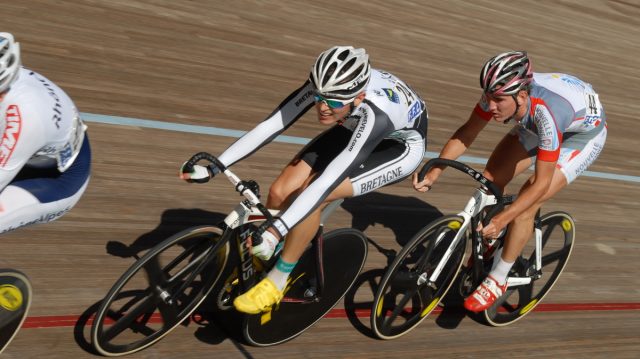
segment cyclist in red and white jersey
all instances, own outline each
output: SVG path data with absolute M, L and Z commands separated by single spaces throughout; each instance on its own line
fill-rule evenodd
M 513 119 L 516 125 L 499 143 L 489 158 L 484 175 L 503 189 L 516 176 L 535 164 L 534 173 L 522 187 L 515 202 L 494 217 L 482 231 L 484 238 L 496 238 L 505 227 L 511 222 L 502 252 L 495 254 L 492 270 L 480 286 L 465 300 L 464 307 L 471 311 L 478 312 L 489 308 L 504 292 L 509 271 L 532 234 L 534 216 L 541 205 L 582 174 L 595 160 L 603 149 L 607 134 L 606 117 L 598 96 L 591 85 L 573 76 L 559 73 L 533 73 L 526 52 L 512 51 L 499 54 L 485 63 L 480 74 L 480 83 L 484 93 L 467 122 L 459 128 L 445 145 L 440 154 L 442 158 L 455 159 L 464 153 L 478 135 L 492 119 L 499 123 L 506 123 Z M 414 186 L 418 191 L 427 192 L 442 172 L 443 168 L 433 168 L 426 175 L 424 181 L 418 182 L 414 175 Z
M 20 66 L 20 46 L 9 33 L 0 33 L 0 132 L 3 136 L 0 140 L 0 234 L 23 226 L 55 220 L 71 209 L 81 197 L 89 181 L 91 153 L 84 125 L 74 104 L 64 91 L 42 75 Z
M 265 223 L 253 236 L 262 238 L 262 242 L 252 248 L 253 253 L 264 259 L 270 258 L 279 240 L 286 237 L 283 251 L 275 266 L 265 279 L 234 301 L 237 310 L 249 313 L 258 313 L 280 301 L 289 275 L 319 226 L 321 209 L 331 201 L 364 194 L 407 177 L 419 166 L 424 154 L 428 118 L 425 103 L 410 87 L 392 74 L 371 68 L 368 56 L 364 49 L 355 49 L 349 46 L 335 46 L 322 53 L 311 70 L 310 78 L 282 102 L 268 118 L 229 147 L 218 159 L 227 167 L 248 156 L 269 142 L 294 123 L 311 108 L 315 108 L 319 122 L 330 127 L 304 147 L 283 170 L 270 189 L 266 207 L 284 210 L 281 216 L 272 223 Z M 192 173 L 182 173 L 182 178 L 191 181 L 206 181 L 213 176 L 205 167 L 197 166 Z

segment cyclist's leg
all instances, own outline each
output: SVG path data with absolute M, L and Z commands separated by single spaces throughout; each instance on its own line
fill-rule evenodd
M 602 125 L 593 132 L 569 135 L 562 144 L 561 151 L 553 176 L 552 182 L 547 191 L 536 203 L 520 215 L 514 219 L 506 240 L 502 256 L 506 261 L 512 261 L 517 258 L 531 236 L 535 214 L 542 205 L 579 176 L 592 164 L 599 155 L 606 140 L 607 130 L 603 120 Z M 531 177 L 522 187 L 521 192 L 533 182 Z
M 565 176 L 560 169 L 556 168 L 554 172 L 551 184 L 543 196 L 538 201 L 515 218 L 511 223 L 510 229 L 505 239 L 503 250 L 501 255 L 503 260 L 510 263 L 514 262 L 520 254 L 522 250 L 532 235 L 535 216 L 540 207 L 568 184 Z M 527 182 L 521 187 L 520 193 L 532 185 L 533 177 L 532 175 Z
M 483 174 L 503 190 L 514 177 L 529 168 L 533 162 L 532 158 L 537 145 L 537 137 L 529 135 L 525 130 L 515 126 L 501 141 L 494 150 Z M 502 294 L 506 287 L 506 277 L 514 261 L 505 258 L 499 249 L 494 255 L 493 265 L 488 277 L 480 285 L 465 301 L 464 305 L 468 310 L 476 312 L 483 310 Z M 512 230 L 510 226 L 507 236 L 507 242 L 509 234 Z
M 325 198 L 322 205 L 312 212 L 309 216 L 299 223 L 289 232 L 281 258 L 287 262 L 292 263 L 298 260 L 313 237 L 320 223 L 320 217 L 323 207 L 337 199 L 347 198 L 364 194 L 399 181 L 410 175 L 419 165 L 422 159 L 424 151 L 424 142 L 419 136 L 413 141 L 403 142 L 389 139 L 381 142 L 374 150 L 364 163 L 355 170 Z M 311 183 L 312 177 L 305 182 L 304 188 Z
M 518 127 L 514 127 L 514 129 L 504 136 L 491 154 L 484 172 L 484 176 L 495 183 L 502 191 L 506 186 L 514 177 L 528 169 L 533 163 L 532 159 L 535 155 L 532 149 L 526 147 L 531 147 L 536 148 L 534 143 L 532 147 L 528 142 L 528 138 L 518 131 Z
M 48 169 L 35 168 L 26 166 L 8 186 L 4 188 L 0 194 L 0 234 L 9 231 L 32 224 L 50 222 L 62 216 L 78 202 L 88 185 L 91 159 L 91 155 L 88 138 L 84 139 L 80 153 L 72 166 L 63 173 L 58 172 L 56 168 Z
M 314 174 L 319 172 L 326 167 L 348 142 L 351 135 L 350 131 L 341 126 L 334 126 L 321 134 L 315 138 L 301 150 L 287 166 L 283 169 L 281 173 L 271 186 L 267 202 L 267 208 L 280 209 L 285 209 L 308 184 L 313 178 Z
M 315 209 L 312 213 L 290 230 L 286 237 L 285 244 L 281 257 L 285 262 L 294 263 L 301 257 L 304 251 L 313 238 L 320 224 L 321 213 L 325 206 L 334 200 L 351 197 L 353 196 L 353 188 L 351 184 L 351 180 L 347 178 L 331 192 L 319 207 Z M 305 186 L 309 183 L 308 181 Z

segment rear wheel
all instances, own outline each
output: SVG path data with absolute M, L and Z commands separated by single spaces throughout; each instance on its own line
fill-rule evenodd
M 215 284 L 226 265 L 230 245 L 227 240 L 222 239 L 222 232 L 218 227 L 202 226 L 185 230 L 167 239 L 153 248 L 131 266 L 113 286 L 102 302 L 96 314 L 91 331 L 91 336 L 94 347 L 101 355 L 114 356 L 129 354 L 143 349 L 158 341 L 186 319 L 206 297 Z
M 355 282 L 364 265 L 367 255 L 367 239 L 363 233 L 354 229 L 338 229 L 327 233 L 323 236 L 322 255 L 322 264 L 324 268 L 324 284 L 322 292 L 318 294 L 318 284 L 319 280 L 316 268 L 317 261 L 313 250 L 307 250 L 302 256 L 291 275 L 291 281 L 282 302 L 270 311 L 255 315 L 247 315 L 244 323 L 243 334 L 248 343 L 259 346 L 268 346 L 278 344 L 289 340 L 299 335 L 319 320 L 339 302 Z
M 28 279 L 22 272 L 11 269 L 0 269 L 0 354 L 4 350 L 15 336 L 26 318 L 31 304 L 32 296 L 32 288 Z
M 415 327 L 434 310 L 446 294 L 454 280 L 461 266 L 465 250 L 466 238 L 462 238 L 455 246 L 447 262 L 435 282 L 429 283 L 428 279 L 443 257 L 462 227 L 463 218 L 456 215 L 448 215 L 440 218 L 432 222 L 422 230 L 407 244 L 403 248 L 387 270 L 380 283 L 373 302 L 371 317 L 371 327 L 376 336 L 382 339 L 391 339 L 396 338 L 408 332 Z
M 520 319 L 530 312 L 538 305 L 553 286 L 560 276 L 566 265 L 572 251 L 575 237 L 575 223 L 571 216 L 564 212 L 551 212 L 541 217 L 542 251 L 542 267 L 538 271 L 535 267 L 536 255 L 535 240 L 530 240 L 520 256 L 516 261 L 509 275 L 517 277 L 533 277 L 530 284 L 509 287 L 503 296 L 499 298 L 493 306 L 484 312 L 485 319 L 491 326 L 504 326 L 512 323 Z

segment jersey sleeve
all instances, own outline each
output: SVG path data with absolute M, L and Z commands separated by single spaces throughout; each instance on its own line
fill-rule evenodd
M 293 227 L 305 218 L 319 206 L 330 193 L 348 177 L 350 172 L 366 160 L 380 142 L 390 133 L 394 130 L 394 126 L 388 115 L 366 100 L 357 110 L 355 115 L 360 117 L 358 123 L 348 144 L 315 180 L 303 191 L 274 224 L 277 230 L 283 236 Z
M 559 158 L 562 139 L 562 134 L 558 128 L 556 120 L 551 112 L 544 102 L 541 101 L 535 104 L 534 117 L 534 123 L 537 129 L 538 135 L 538 140 L 537 159 L 548 162 L 556 162 Z
M 474 113 L 475 113 L 481 118 L 486 121 L 490 121 L 492 117 L 493 117 L 489 111 L 488 104 L 485 96 L 484 93 L 476 105 L 474 109 Z
M 33 109 L 28 109 L 15 104 L 10 104 L 2 114 L 5 125 L 0 144 L 0 191 L 4 189 L 14 178 L 19 173 L 22 168 L 37 151 L 44 146 L 46 142 L 43 130 L 39 124 L 38 113 Z
M 313 94 L 313 86 L 308 80 L 304 85 L 292 93 L 263 121 L 252 130 L 241 137 L 219 156 L 219 160 L 228 167 L 250 155 L 268 143 L 298 120 L 314 103 Z

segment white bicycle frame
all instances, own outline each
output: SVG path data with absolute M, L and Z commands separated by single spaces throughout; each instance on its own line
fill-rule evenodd
M 464 240 L 467 235 L 472 218 L 479 214 L 486 207 L 497 203 L 495 196 L 488 194 L 482 187 L 475 190 L 474 194 L 469 200 L 462 212 L 457 214 L 464 219 L 459 230 L 431 275 L 428 279 L 429 283 L 435 283 L 454 250 L 457 246 L 460 240 Z M 542 244 L 542 233 L 540 228 L 535 228 L 535 240 L 536 252 L 535 265 L 536 273 L 542 266 L 541 254 Z M 508 277 L 507 283 L 509 287 L 529 284 L 533 278 L 529 277 Z M 422 284 L 426 279 L 426 273 L 423 273 L 418 280 L 418 284 Z M 435 246 L 441 241 L 445 234 L 443 231 L 436 239 Z M 479 249 L 480 259 L 482 259 L 482 254 Z

